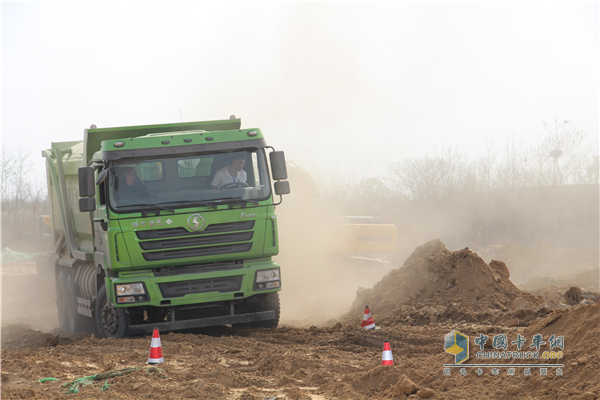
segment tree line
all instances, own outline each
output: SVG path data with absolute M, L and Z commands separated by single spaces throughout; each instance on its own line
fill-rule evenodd
M 15 246 L 28 251 L 35 251 L 37 244 L 39 216 L 49 213 L 47 187 L 45 183 L 37 181 L 31 178 L 32 167 L 30 161 L 30 155 L 21 147 L 11 150 L 3 146 L 1 155 L 0 184 L 2 248 Z
M 598 212 L 597 189 L 579 186 L 599 185 L 599 148 L 589 143 L 586 132 L 579 129 L 569 120 L 543 123 L 544 133 L 538 136 L 533 144 L 525 146 L 513 136 L 500 145 L 488 141 L 485 155 L 476 157 L 470 156 L 458 147 L 434 146 L 423 156 L 399 160 L 388 165 L 388 176 L 356 179 L 350 174 L 337 174 L 318 187 L 322 196 L 333 202 L 348 215 L 364 215 L 379 216 L 385 222 L 397 224 L 399 230 L 399 240 L 411 250 L 431 239 L 442 238 L 445 243 L 456 248 L 492 245 L 491 241 L 529 241 L 522 244 L 560 243 L 569 217 L 577 225 L 569 228 L 568 232 L 581 231 L 582 240 L 592 243 L 598 236 Z M 580 207 L 577 218 L 565 211 L 570 207 Z M 518 198 L 540 206 L 526 209 L 526 204 L 518 204 Z M 586 199 L 574 199 L 566 191 L 585 195 Z M 522 218 L 527 212 L 536 214 L 539 209 L 539 214 Z M 489 238 L 490 243 L 484 243 L 483 238 Z M 532 229 L 533 221 L 538 230 Z M 548 239 L 552 234 L 556 239 Z
M 519 143 L 517 138 L 511 137 L 498 148 L 496 144 L 488 142 L 485 156 L 471 157 L 458 147 L 433 146 L 427 154 L 417 158 L 409 158 L 390 163 L 388 176 L 357 179 L 352 173 L 335 173 L 318 188 L 325 198 L 343 199 L 349 212 L 369 211 L 367 203 L 374 207 L 382 207 L 391 200 L 396 206 L 400 201 L 404 204 L 436 204 L 448 202 L 457 197 L 483 195 L 493 189 L 557 185 L 599 184 L 599 153 L 597 148 L 586 141 L 587 133 L 575 127 L 571 121 L 555 121 L 552 127 L 543 122 L 546 134 L 539 136 L 534 144 L 527 146 Z
M 465 219 L 472 220 L 474 211 L 494 189 L 590 184 L 599 185 L 599 149 L 588 143 L 586 132 L 579 129 L 569 120 L 555 121 L 551 124 L 543 123 L 544 131 L 531 146 L 524 146 L 513 136 L 500 145 L 489 142 L 484 156 L 472 157 L 457 147 L 440 146 L 431 148 L 429 152 L 421 157 L 404 159 L 389 164 L 389 176 L 357 179 L 352 173 L 334 174 L 318 184 L 318 190 L 323 198 L 331 200 L 347 215 L 361 215 L 382 216 L 400 226 L 406 226 L 410 220 L 412 236 L 416 240 L 425 239 L 428 234 L 414 235 L 414 225 L 420 221 L 428 225 L 460 224 Z M 21 147 L 9 150 L 3 147 L 0 175 L 2 238 L 2 248 L 14 241 L 30 240 L 38 235 L 39 216 L 49 212 L 46 182 L 34 181 L 31 176 L 30 156 Z M 455 237 L 471 237 L 473 229 L 482 229 L 471 227 L 468 235 L 456 233 Z M 467 243 L 466 239 L 457 239 L 457 243 L 461 241 Z

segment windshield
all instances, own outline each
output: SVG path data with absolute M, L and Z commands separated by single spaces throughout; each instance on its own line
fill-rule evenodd
M 252 151 L 244 151 L 203 155 L 195 155 L 124 159 L 112 162 L 109 168 L 108 189 L 111 208 L 117 212 L 134 212 L 138 210 L 170 209 L 203 205 L 215 207 L 219 204 L 241 202 L 256 202 L 270 197 L 270 186 L 264 151 L 259 149 Z

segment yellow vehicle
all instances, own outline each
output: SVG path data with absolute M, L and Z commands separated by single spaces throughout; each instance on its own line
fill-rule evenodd
M 356 264 L 381 265 L 387 262 L 381 258 L 382 254 L 397 252 L 398 238 L 397 227 L 392 224 L 383 223 L 379 217 L 369 216 L 347 216 L 341 215 L 334 209 L 335 205 L 330 204 L 319 196 L 316 185 L 309 173 L 292 162 L 287 162 L 287 168 L 288 174 L 294 182 L 294 190 L 289 196 L 284 213 L 293 226 L 293 231 L 306 243 L 308 248 L 317 248 L 325 253 L 345 256 Z

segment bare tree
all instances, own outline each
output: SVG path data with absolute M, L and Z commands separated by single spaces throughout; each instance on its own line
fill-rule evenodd
M 0 184 L 2 191 L 1 195 L 0 210 L 2 226 L 2 247 L 6 244 L 8 240 L 18 240 L 26 238 L 37 237 L 38 219 L 47 208 L 47 194 L 44 185 L 37 182 L 32 182 L 30 178 L 31 166 L 28 155 L 21 146 L 14 152 L 2 147 L 2 158 L 0 174 L 1 180 Z
M 587 165 L 585 173 L 582 179 L 583 183 L 592 184 L 600 184 L 600 176 L 599 156 L 598 149 L 596 149 L 595 153 L 588 156 L 586 165 Z
M 574 126 L 572 122 L 567 120 L 561 121 L 555 119 L 552 126 L 542 120 L 546 134 L 538 137 L 538 142 L 527 151 L 527 155 L 530 161 L 530 166 L 527 170 L 527 182 L 530 186 L 545 185 L 558 185 L 587 183 L 587 169 L 594 160 L 590 156 L 593 152 L 592 148 L 586 144 L 586 132 Z
M 479 177 L 478 182 L 478 190 L 482 191 L 486 191 L 494 187 L 496 177 L 495 176 L 497 165 L 497 156 L 493 148 L 493 140 L 486 140 L 486 152 L 485 156 L 478 158 L 475 162 L 474 168 L 476 172 L 476 176 Z
M 443 147 L 433 147 L 430 153 L 421 158 L 405 160 L 392 164 L 390 168 L 396 191 L 401 197 L 420 202 L 429 203 L 435 203 L 447 200 L 461 193 L 472 191 L 476 190 L 477 170 L 467 156 L 455 149 Z
M 0 174 L 0 184 L 1 192 L 0 194 L 2 201 L 8 200 L 11 196 L 13 176 L 15 172 L 15 157 L 12 153 L 8 152 L 4 146 L 2 146 L 2 150 L 1 157 L 2 157 Z

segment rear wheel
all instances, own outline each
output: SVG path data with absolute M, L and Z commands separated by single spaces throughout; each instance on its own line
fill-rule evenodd
M 68 273 L 66 277 L 66 285 L 64 293 L 64 303 L 65 309 L 67 314 L 68 330 L 72 335 L 83 331 L 82 326 L 83 323 L 82 316 L 78 314 L 77 309 L 77 303 L 78 291 L 73 281 L 73 277 L 71 273 Z
M 59 322 L 60 328 L 65 331 L 70 331 L 69 327 L 68 316 L 68 312 L 66 306 L 66 300 L 65 296 L 67 284 L 66 272 L 63 270 L 59 273 L 56 284 L 57 302 L 57 306 Z
M 125 308 L 116 308 L 112 306 L 108 300 L 106 286 L 102 286 L 98 294 L 96 302 L 96 308 L 95 312 L 96 316 L 96 322 L 99 333 L 100 336 L 104 338 L 122 338 L 128 336 L 129 332 L 129 318 Z
M 65 331 L 71 334 L 75 334 L 85 331 L 84 323 L 85 324 L 84 316 L 78 314 L 77 309 L 77 298 L 79 294 L 78 289 L 74 283 L 72 274 L 70 270 L 64 269 L 58 274 L 57 285 L 57 305 L 60 328 Z

